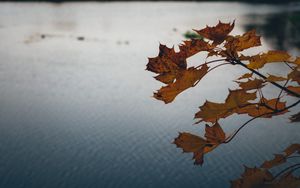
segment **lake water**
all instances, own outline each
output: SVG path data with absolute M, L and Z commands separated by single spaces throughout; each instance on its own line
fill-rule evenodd
M 286 48 L 294 55 L 299 55 L 299 31 L 294 32 L 290 19 L 300 14 L 300 4 L 274 6 L 258 4 L 254 5 L 237 3 L 168 3 L 136 2 L 124 3 L 76 3 L 58 4 L 36 3 L 0 3 L 0 163 L 0 188 L 48 188 L 147 187 L 229 187 L 230 180 L 237 179 L 243 171 L 243 165 L 257 166 L 292 143 L 300 142 L 300 125 L 288 123 L 287 115 L 263 121 L 258 120 L 247 127 L 231 142 L 218 148 L 205 156 L 203 167 L 193 165 L 192 154 L 185 154 L 171 142 L 180 132 L 187 131 L 203 136 L 203 125 L 193 126 L 193 115 L 206 99 L 214 101 L 224 101 L 229 88 L 237 87 L 232 82 L 243 70 L 237 67 L 221 68 L 201 81 L 198 87 L 189 90 L 179 95 L 173 103 L 166 105 L 151 97 L 153 91 L 161 87 L 161 84 L 154 80 L 151 73 L 146 71 L 147 57 L 157 56 L 159 42 L 170 46 L 179 44 L 183 38 L 182 34 L 189 30 L 217 24 L 218 20 L 225 22 L 236 20 L 235 34 L 240 34 L 251 28 L 256 28 L 263 37 L 263 47 L 258 50 Z M 250 117 L 244 116 L 234 116 L 221 122 L 226 131 L 234 130 Z M 201 55 L 189 59 L 191 64 L 203 61 Z M 277 71 L 283 71 L 284 67 L 279 67 Z M 279 37 L 285 41 L 280 43 Z

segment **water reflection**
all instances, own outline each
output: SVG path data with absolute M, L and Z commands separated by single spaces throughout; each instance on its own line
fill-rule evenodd
M 170 144 L 179 131 L 192 132 L 196 135 L 203 135 L 201 127 L 191 126 L 193 114 L 203 99 L 224 101 L 227 90 L 227 81 L 240 74 L 240 70 L 230 69 L 215 70 L 220 76 L 202 80 L 200 84 L 206 88 L 183 93 L 172 105 L 164 105 L 149 97 L 152 91 L 158 87 L 158 83 L 153 80 L 150 73 L 144 71 L 147 57 L 157 54 L 158 42 L 171 46 L 179 43 L 182 39 L 181 34 L 190 29 L 216 23 L 218 19 L 225 21 L 236 20 L 240 25 L 247 14 L 255 12 L 267 14 L 282 11 L 273 6 L 265 5 L 252 5 L 237 3 L 158 3 L 142 2 L 122 3 L 66 3 L 55 6 L 45 3 L 0 3 L 0 28 L 1 36 L 0 54 L 2 60 L 0 66 L 0 94 L 1 98 L 0 119 L 0 164 L 1 188 L 37 187 L 50 188 L 141 187 L 145 188 L 162 187 L 215 187 L 229 187 L 229 181 L 237 178 L 241 174 L 243 163 L 252 166 L 270 157 L 269 155 L 284 148 L 289 142 L 299 140 L 300 136 L 296 126 L 286 126 L 281 119 L 272 119 L 260 122 L 239 134 L 239 138 L 229 144 L 220 146 L 206 156 L 203 167 L 193 166 L 189 154 L 182 155 L 179 149 Z M 242 118 L 235 118 L 226 122 L 225 131 L 236 128 L 236 120 L 240 122 Z M 216 91 L 215 85 L 225 86 Z M 237 25 L 239 35 L 242 31 L 242 27 Z M 33 39 L 31 43 L 23 43 L 28 39 Z M 175 26 L 178 32 L 172 31 Z M 281 138 L 273 136 L 280 134 Z M 258 126 L 262 131 L 257 132 Z
M 299 50 L 300 48 L 300 11 L 292 11 L 288 12 L 284 12 L 275 14 L 265 15 L 250 15 L 249 17 L 251 21 L 245 25 L 245 30 L 256 29 L 266 40 L 269 43 L 277 49 L 282 50 L 287 50 L 289 51 L 294 49 Z

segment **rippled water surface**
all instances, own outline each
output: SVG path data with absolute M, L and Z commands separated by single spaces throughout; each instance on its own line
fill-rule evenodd
M 47 188 L 144 187 L 229 187 L 229 181 L 238 178 L 243 170 L 243 164 L 250 166 L 260 165 L 264 160 L 271 158 L 273 153 L 281 151 L 289 144 L 300 141 L 300 128 L 297 124 L 289 125 L 286 118 L 278 117 L 265 121 L 257 121 L 244 129 L 231 143 L 218 148 L 205 156 L 205 164 L 201 167 L 193 165 L 192 154 L 183 154 L 171 141 L 182 131 L 189 131 L 199 135 L 203 134 L 203 126 L 193 126 L 193 115 L 205 100 L 223 101 L 227 95 L 228 87 L 235 88 L 232 80 L 243 71 L 235 67 L 221 68 L 201 81 L 198 87 L 184 92 L 173 103 L 166 105 L 152 98 L 152 92 L 161 86 L 145 68 L 147 57 L 157 56 L 159 42 L 169 46 L 179 44 L 183 38 L 182 34 L 189 30 L 203 28 L 206 24 L 213 25 L 220 20 L 226 22 L 236 20 L 235 34 L 240 34 L 247 29 L 256 28 L 263 37 L 264 50 L 271 48 L 287 48 L 294 55 L 299 54 L 299 33 L 293 31 L 289 15 L 299 15 L 300 6 L 296 4 L 276 6 L 269 5 L 230 3 L 70 3 L 66 4 L 26 3 L 0 3 L 0 177 L 0 187 L 7 188 Z M 235 116 L 222 122 L 225 130 L 233 130 L 249 117 L 243 116 Z M 278 35 L 283 32 L 273 28 L 273 35 L 268 26 L 275 17 L 281 18 L 278 28 L 285 27 L 284 44 L 278 43 Z M 191 64 L 203 61 L 201 55 L 189 59 Z M 280 66 L 277 71 L 285 71 Z

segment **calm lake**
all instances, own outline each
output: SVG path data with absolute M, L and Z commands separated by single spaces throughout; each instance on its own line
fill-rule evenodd
M 299 108 L 286 115 L 264 120 L 258 120 L 243 129 L 232 142 L 218 148 L 204 157 L 205 162 L 202 167 L 193 165 L 192 154 L 185 154 L 172 143 L 178 132 L 186 131 L 200 135 L 204 134 L 204 124 L 194 126 L 194 114 L 206 99 L 222 103 L 228 94 L 228 88 L 236 87 L 232 80 L 245 71 L 233 66 L 221 68 L 201 81 L 198 86 L 179 95 L 173 103 L 167 105 L 151 97 L 153 92 L 161 87 L 161 83 L 153 79 L 154 74 L 145 70 L 148 58 L 157 56 L 159 43 L 171 46 L 180 44 L 186 31 L 203 28 L 206 24 L 215 25 L 218 21 L 229 22 L 235 20 L 236 24 L 233 34 L 240 34 L 255 27 L 262 38 L 263 47 L 257 51 L 272 49 L 288 50 L 291 54 L 299 56 L 300 44 L 299 24 L 300 20 L 300 4 L 278 5 L 227 3 L 171 3 L 135 2 L 125 3 L 116 2 L 112 3 L 72 3 L 58 4 L 36 3 L 0 3 L 0 165 L 0 188 L 82 188 L 135 187 L 139 188 L 170 187 L 202 187 L 206 188 L 230 187 L 230 180 L 238 179 L 244 170 L 243 165 L 251 167 L 257 166 L 291 144 L 300 142 L 300 123 L 289 124 L 288 116 L 298 112 Z M 246 116 L 233 116 L 221 122 L 225 131 L 233 131 L 250 118 Z M 202 55 L 189 58 L 190 64 L 204 62 Z M 286 67 L 278 67 L 277 72 L 284 71 Z

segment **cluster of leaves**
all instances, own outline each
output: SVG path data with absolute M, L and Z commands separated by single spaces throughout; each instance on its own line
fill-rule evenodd
M 274 159 L 265 162 L 259 167 L 249 168 L 245 166 L 245 170 L 240 179 L 235 180 L 231 182 L 231 187 L 234 188 L 300 188 L 300 178 L 293 175 L 293 172 L 300 168 L 300 163 L 294 164 L 285 168 L 276 174 L 273 175 L 270 171 L 275 167 L 280 165 L 284 165 L 289 159 L 300 158 L 300 144 L 292 144 L 284 150 L 284 152 L 280 154 L 275 154 Z
M 234 27 L 234 23 L 224 23 L 220 22 L 214 27 L 207 26 L 203 29 L 194 31 L 204 38 L 194 38 L 184 41 L 179 47 L 179 51 L 161 44 L 159 47 L 159 53 L 157 57 L 150 58 L 146 69 L 157 74 L 154 78 L 162 83 L 167 84 L 154 93 L 155 98 L 169 104 L 182 92 L 197 85 L 202 78 L 209 72 L 221 66 L 228 65 L 240 66 L 250 71 L 235 80 L 239 88 L 230 90 L 224 103 L 218 103 L 207 100 L 204 104 L 199 107 L 200 110 L 195 114 L 196 123 L 206 122 L 205 134 L 203 138 L 199 136 L 188 133 L 180 133 L 174 142 L 178 147 L 182 148 L 184 152 L 190 152 L 194 154 L 195 164 L 202 164 L 204 154 L 209 152 L 221 144 L 230 142 L 241 129 L 256 118 L 269 118 L 286 113 L 291 108 L 300 103 L 300 57 L 293 57 L 285 51 L 278 51 L 272 50 L 265 53 L 261 53 L 251 56 L 247 56 L 243 51 L 261 45 L 260 36 L 257 35 L 255 30 L 248 31 L 242 35 L 238 35 L 234 36 L 230 34 Z M 243 124 L 230 136 L 226 137 L 224 132 L 218 121 L 223 118 L 226 118 L 234 114 L 246 114 L 252 118 Z M 259 72 L 264 66 L 272 63 L 282 63 L 289 67 L 290 72 L 284 76 L 270 74 L 264 75 Z M 205 60 L 201 65 L 188 67 L 187 59 L 200 52 L 205 52 L 209 58 L 217 58 L 209 61 Z M 278 88 L 278 97 L 274 98 L 268 98 L 263 95 L 263 88 L 268 85 L 272 85 Z M 299 98 L 294 104 L 287 105 L 287 96 Z M 300 121 L 300 113 L 291 116 L 291 121 Z

